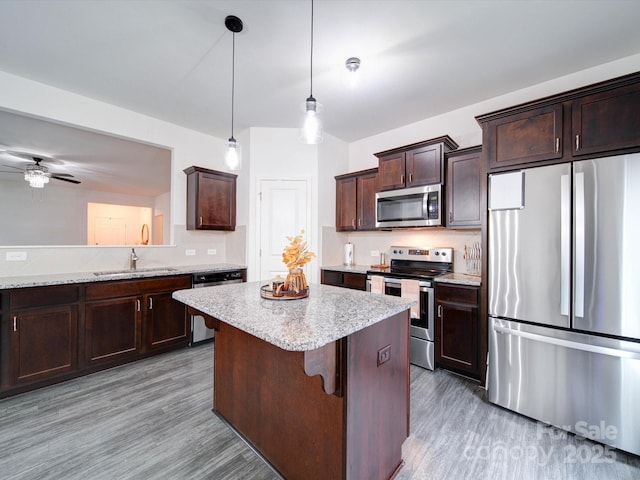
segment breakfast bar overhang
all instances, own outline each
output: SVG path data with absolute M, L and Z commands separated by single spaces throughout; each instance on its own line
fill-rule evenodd
M 308 298 L 282 301 L 260 298 L 260 283 L 255 282 L 179 291 L 172 294 L 174 298 L 186 304 L 190 310 L 204 316 L 208 326 L 215 329 L 213 411 L 237 433 L 281 476 L 288 479 L 390 479 L 402 467 L 402 445 L 409 433 L 409 308 L 416 303 L 411 300 L 322 285 L 311 285 Z

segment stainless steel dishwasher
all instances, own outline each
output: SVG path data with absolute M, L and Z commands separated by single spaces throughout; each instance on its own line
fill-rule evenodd
M 192 281 L 193 288 L 200 288 L 235 283 L 240 283 L 245 281 L 245 275 L 242 269 L 236 270 L 199 272 L 193 274 Z M 191 316 L 191 339 L 190 346 L 192 346 L 213 341 L 214 334 L 214 330 L 210 329 L 205 325 L 204 318 L 198 314 Z

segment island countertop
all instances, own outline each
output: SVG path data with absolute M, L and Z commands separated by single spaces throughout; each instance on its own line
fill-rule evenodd
M 203 313 L 235 327 L 282 349 L 290 351 L 310 351 L 352 334 L 396 314 L 408 309 L 417 303 L 412 300 L 331 286 L 314 284 L 309 285 L 309 298 L 290 300 L 275 300 L 265 299 L 260 296 L 260 286 L 265 282 L 251 282 L 177 291 L 173 293 L 173 298 Z

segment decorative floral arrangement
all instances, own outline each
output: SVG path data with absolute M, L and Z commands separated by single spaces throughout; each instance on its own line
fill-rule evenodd
M 300 234 L 294 237 L 286 237 L 290 243 L 284 249 L 282 256 L 283 263 L 286 264 L 289 269 L 300 268 L 313 259 L 317 255 L 309 250 L 307 244 L 303 239 L 304 230 L 301 230 Z

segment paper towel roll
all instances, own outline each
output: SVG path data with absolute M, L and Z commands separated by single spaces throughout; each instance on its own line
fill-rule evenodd
M 343 261 L 344 265 L 349 266 L 353 265 L 353 245 L 350 241 L 348 243 L 344 245 L 344 259 Z

